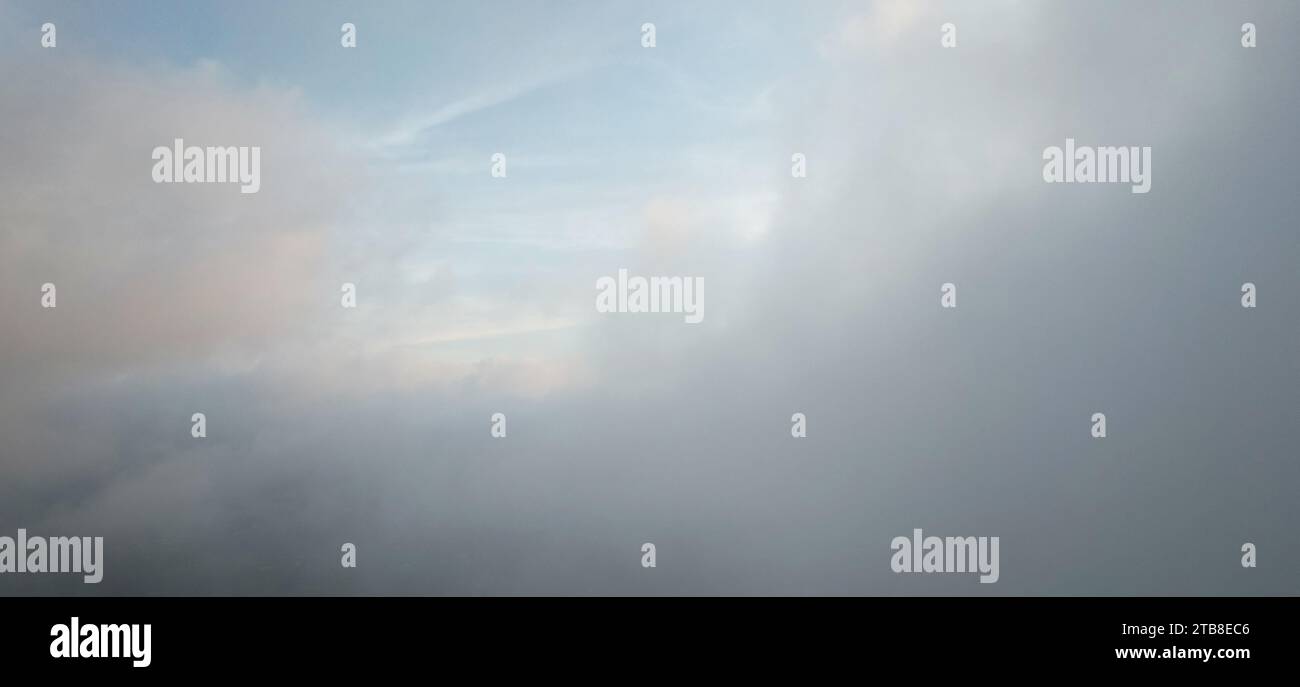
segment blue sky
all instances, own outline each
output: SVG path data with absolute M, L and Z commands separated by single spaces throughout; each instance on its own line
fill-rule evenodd
M 627 262 L 640 246 L 645 209 L 678 212 L 682 203 L 739 209 L 735 233 L 751 236 L 760 231 L 772 194 L 751 188 L 785 171 L 787 152 L 773 147 L 783 126 L 772 98 L 798 98 L 799 72 L 817 59 L 815 33 L 826 29 L 827 13 L 774 5 L 762 20 L 721 7 L 702 10 L 684 3 L 653 7 L 511 3 L 491 7 L 480 3 L 337 5 L 278 3 L 175 4 L 129 3 L 120 6 L 80 5 L 17 8 L 29 23 L 58 14 L 63 47 L 72 55 L 147 67 L 161 63 L 172 69 L 215 68 L 235 91 L 258 87 L 301 94 L 309 118 L 330 128 L 352 164 L 361 166 L 369 183 L 347 195 L 352 211 L 333 226 L 341 262 L 369 252 L 398 261 L 371 263 L 377 274 L 354 278 L 368 294 L 393 301 L 411 298 L 411 285 L 441 271 L 453 271 L 460 289 L 503 299 L 600 255 L 611 264 Z M 504 184 L 487 177 L 489 158 L 496 151 L 508 154 L 510 177 Z M 345 51 L 338 46 L 339 25 L 347 20 L 359 28 L 359 48 Z M 663 47 L 648 51 L 640 46 L 640 26 L 655 21 Z M 483 331 L 511 331 L 517 326 L 492 320 Z

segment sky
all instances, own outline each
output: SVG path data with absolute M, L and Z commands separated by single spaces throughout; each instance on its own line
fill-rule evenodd
M 0 3 L 0 533 L 105 537 L 104 582 L 89 586 L 73 575 L 0 575 L 0 594 L 189 594 L 1290 595 L 1300 592 L 1300 456 L 1297 133 L 1300 6 L 1293 2 L 718 2 Z M 151 150 L 179 138 L 197 145 L 261 146 L 261 191 L 245 195 L 224 184 L 153 184 Z M 1081 144 L 1152 147 L 1152 191 L 1133 195 L 1125 184 L 1044 184 L 1042 151 L 1069 138 Z M 1000 580 L 892 572 L 890 541 L 917 528 L 938 536 L 1000 536 Z M 705 321 L 691 326 L 678 314 L 597 313 L 595 280 L 622 270 L 705 279 Z M 1258 308 L 1240 307 L 1242 283 L 1258 285 Z M 940 307 L 941 284 L 957 284 L 958 308 Z M 1258 47 L 1241 47 L 1241 23 L 1257 25 Z M 1107 438 L 1090 436 L 1092 413 L 1107 414 Z M 57 48 L 40 46 L 42 23 L 56 23 Z M 340 307 L 342 283 L 356 284 L 357 308 Z M 39 307 L 45 282 L 57 284 L 57 308 Z M 488 418 L 504 412 L 509 434 L 493 439 Z M 1257 545 L 1258 567 L 1241 567 L 1242 543 Z M 808 416 L 808 437 L 790 436 L 794 412 Z M 357 567 L 340 566 L 342 543 L 356 544 Z M 340 46 L 342 23 L 357 26 L 357 47 Z M 942 48 L 940 25 L 956 25 L 957 47 Z M 193 412 L 206 414 L 207 437 L 191 437 Z M 642 568 L 642 543 L 656 544 L 656 567 Z M 490 175 L 493 154 L 507 155 L 507 177 Z M 807 177 L 791 176 L 792 154 L 806 156 Z M 655 23 L 656 47 L 642 47 L 643 23 Z

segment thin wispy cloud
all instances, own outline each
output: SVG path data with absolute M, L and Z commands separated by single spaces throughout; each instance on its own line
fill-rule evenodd
M 563 82 L 584 72 L 587 68 L 569 68 L 526 80 L 488 87 L 481 90 L 463 95 L 455 100 L 435 107 L 431 111 L 409 115 L 386 132 L 370 141 L 370 147 L 380 150 L 409 145 L 418 141 L 421 136 L 433 129 L 485 110 L 508 105 L 544 89 Z

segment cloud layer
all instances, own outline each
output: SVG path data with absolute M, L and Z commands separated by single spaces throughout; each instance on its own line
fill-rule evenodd
M 640 14 L 595 9 L 555 30 L 599 41 L 556 49 L 539 18 L 494 16 L 515 49 L 485 59 L 540 66 L 467 92 L 460 79 L 392 117 L 370 103 L 333 111 L 285 77 L 259 80 L 226 62 L 108 59 L 29 47 L 6 47 L 0 140 L 0 526 L 106 537 L 105 582 L 93 587 L 55 576 L 4 576 L 0 593 L 139 594 L 1295 594 L 1297 362 L 1295 128 L 1297 50 L 1280 36 L 1297 18 L 1294 4 L 1092 5 L 825 3 L 794 19 L 777 5 L 738 3 L 698 17 L 685 5 L 659 9 L 659 48 L 639 48 Z M 263 145 L 262 191 L 243 197 L 234 186 L 153 185 L 148 151 L 177 137 L 206 144 Z M 1153 146 L 1153 192 L 1042 183 L 1041 151 L 1070 137 L 1094 144 Z M 889 572 L 889 540 L 919 527 L 938 535 L 1001 536 L 1001 581 L 993 586 L 962 576 L 899 576 Z M 618 271 L 705 277 L 707 320 L 687 327 L 678 315 L 606 316 L 593 312 L 595 279 Z M 1243 51 L 1236 39 L 1245 11 L 1261 28 L 1261 47 Z M 501 148 L 513 156 L 508 180 L 490 179 L 487 156 Z M 1247 312 L 1236 300 L 1242 281 L 1260 285 L 1260 308 Z M 1260 568 L 1243 571 L 1237 551 L 1245 540 L 1260 546 Z M 357 283 L 360 308 L 339 308 L 339 284 Z M 943 282 L 959 285 L 958 310 L 937 307 Z M 1090 439 L 1088 417 L 1108 413 L 1110 437 Z M 190 413 L 207 413 L 209 438 L 190 438 Z M 957 24 L 959 47 L 940 49 L 938 25 Z M 791 413 L 809 415 L 809 438 L 790 438 Z M 341 543 L 358 545 L 358 569 L 339 568 Z M 488 417 L 505 412 L 510 436 L 490 439 Z M 38 307 L 43 282 L 58 284 L 58 308 Z M 640 568 L 640 544 L 657 543 L 658 568 Z M 789 177 L 791 153 L 808 155 L 808 178 Z M 445 17 L 430 40 L 456 40 L 456 18 Z M 306 25 L 325 11 L 306 6 L 284 10 Z

